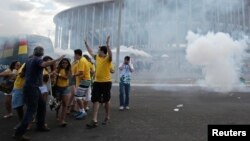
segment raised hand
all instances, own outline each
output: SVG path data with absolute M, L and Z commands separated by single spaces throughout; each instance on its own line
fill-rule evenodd
M 106 43 L 108 47 L 109 45 L 110 39 L 110 35 L 108 35 Z
M 87 44 L 87 39 L 88 38 L 84 39 L 84 42 L 86 46 Z
M 63 59 L 66 55 L 63 55 L 56 60 L 59 61 Z

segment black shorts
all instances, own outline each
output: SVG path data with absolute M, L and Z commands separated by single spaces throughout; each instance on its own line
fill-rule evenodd
M 93 85 L 92 95 L 91 100 L 93 103 L 96 102 L 105 103 L 110 101 L 111 96 L 111 92 L 112 82 L 94 82 Z

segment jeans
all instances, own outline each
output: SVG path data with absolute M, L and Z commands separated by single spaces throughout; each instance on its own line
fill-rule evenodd
M 15 133 L 16 136 L 21 136 L 26 133 L 27 128 L 30 123 L 32 122 L 33 118 L 35 115 L 36 113 L 37 128 L 44 128 L 45 122 L 46 104 L 41 93 L 39 89 L 39 87 L 29 86 L 24 86 L 23 91 L 24 97 L 24 101 L 27 107 L 27 109 L 22 121 L 20 125 L 17 129 Z
M 129 106 L 129 100 L 130 88 L 130 84 L 125 84 L 127 83 L 120 82 L 119 88 L 120 92 L 120 106 L 127 107 L 125 106 Z

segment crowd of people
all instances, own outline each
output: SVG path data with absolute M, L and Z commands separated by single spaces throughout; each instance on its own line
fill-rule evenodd
M 5 93 L 5 105 L 7 113 L 3 118 L 9 118 L 13 116 L 12 109 L 16 110 L 19 120 L 19 124 L 14 128 L 15 130 L 13 137 L 18 140 L 29 140 L 31 139 L 24 134 L 31 128 L 33 122 L 35 122 L 37 131 L 46 132 L 50 130 L 46 122 L 46 106 L 48 101 L 50 106 L 55 109 L 58 122 L 58 126 L 65 127 L 67 126 L 66 116 L 73 111 L 75 111 L 74 115 L 75 119 L 80 120 L 85 118 L 89 109 L 89 102 L 93 102 L 92 116 L 92 120 L 85 125 L 89 129 L 98 127 L 98 114 L 100 103 L 104 104 L 105 112 L 105 117 L 101 123 L 103 125 L 109 124 L 110 118 L 110 105 L 112 81 L 111 75 L 115 70 L 112 64 L 112 53 L 109 44 L 110 36 L 107 36 L 106 46 L 100 46 L 97 54 L 94 53 L 85 39 L 85 46 L 90 55 L 83 55 L 81 49 L 74 50 L 74 60 L 72 61 L 64 55 L 56 59 L 49 56 L 44 56 L 44 48 L 39 46 L 35 48 L 33 54 L 27 58 L 26 62 L 22 64 L 18 61 L 11 62 L 10 68 L 1 73 L 0 72 L 0 77 L 4 77 L 4 83 L 1 84 L 1 91 Z M 130 62 L 130 57 L 126 56 L 123 63 L 121 63 L 119 67 L 120 73 L 120 110 L 129 109 L 129 98 L 131 74 L 134 70 L 133 66 Z M 90 60 L 92 56 L 95 61 Z

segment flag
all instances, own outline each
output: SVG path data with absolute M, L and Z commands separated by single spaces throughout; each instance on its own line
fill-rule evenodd
M 27 54 L 28 50 L 27 41 L 26 39 L 20 39 L 19 44 L 19 49 L 18 53 L 19 55 L 23 54 Z

